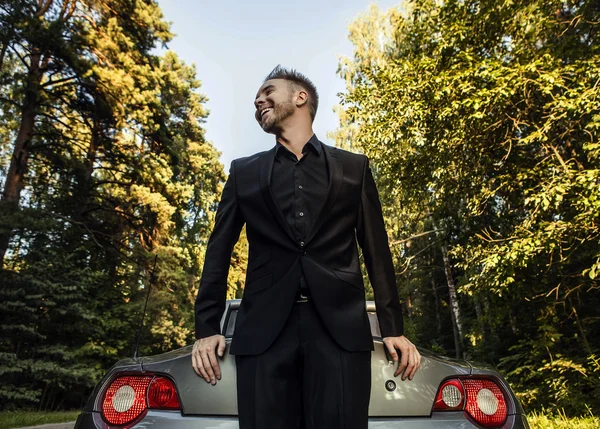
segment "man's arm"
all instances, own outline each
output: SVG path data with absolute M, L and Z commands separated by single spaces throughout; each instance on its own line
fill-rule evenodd
M 227 281 L 232 251 L 239 237 L 244 221 L 239 208 L 236 194 L 235 181 L 234 161 L 232 161 L 229 176 L 224 187 L 218 207 L 213 230 L 209 239 L 199 288 L 195 304 L 195 338 L 199 339 L 220 333 L 220 321 L 225 308 Z
M 357 239 L 362 249 L 366 267 L 374 292 L 378 318 L 381 332 L 383 337 L 400 336 L 404 334 L 402 312 L 396 285 L 394 268 L 378 194 L 369 164 L 368 158 L 366 158 L 363 173 L 363 180 L 357 230 Z
M 357 239 L 362 250 L 368 274 L 373 288 L 378 320 L 384 342 L 395 362 L 399 361 L 396 349 L 401 351 L 402 359 L 395 373 L 395 377 L 406 369 L 402 379 L 407 377 L 411 379 L 419 366 L 421 358 L 415 346 L 403 336 L 404 332 L 403 318 L 396 285 L 394 268 L 383 217 L 381 205 L 376 187 L 369 164 L 369 160 L 365 156 L 360 207 L 357 228 Z
M 219 366 L 214 352 L 217 347 L 219 356 L 223 354 L 225 347 L 224 337 L 220 333 L 220 322 L 225 308 L 228 272 L 233 248 L 239 237 L 244 221 L 238 205 L 235 182 L 235 161 L 231 162 L 230 173 L 223 190 L 220 202 L 218 206 L 214 227 L 208 243 L 198 294 L 195 303 L 195 336 L 197 340 L 192 353 L 192 363 L 194 370 L 208 382 L 215 384 L 220 377 Z

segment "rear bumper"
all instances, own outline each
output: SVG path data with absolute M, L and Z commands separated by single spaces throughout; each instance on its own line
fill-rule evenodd
M 138 429 L 152 427 L 152 429 L 239 429 L 237 418 L 227 417 L 183 416 L 177 411 L 149 411 L 144 418 L 134 425 L 132 429 Z M 397 418 L 382 417 L 369 419 L 369 429 L 396 429 L 401 428 L 408 429 L 482 429 L 466 419 L 462 412 L 446 412 L 444 413 L 433 413 L 431 417 Z M 75 429 L 110 429 L 103 420 L 98 412 L 82 412 L 76 422 Z M 502 429 L 530 429 L 524 416 L 511 414 Z

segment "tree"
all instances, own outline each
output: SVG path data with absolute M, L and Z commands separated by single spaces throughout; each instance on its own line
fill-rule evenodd
M 339 69 L 348 86 L 342 97 L 340 143 L 352 138 L 352 145 L 370 156 L 376 166 L 381 190 L 398 202 L 387 222 L 397 222 L 401 240 L 416 235 L 424 242 L 428 219 L 439 228 L 440 249 L 447 247 L 463 315 L 467 355 L 500 364 L 527 403 L 537 407 L 553 403 L 577 413 L 582 402 L 600 410 L 597 356 L 599 325 L 595 313 L 598 302 L 600 190 L 596 184 L 600 165 L 598 85 L 600 65 L 598 30 L 600 11 L 593 1 L 446 1 L 417 0 L 407 3 L 405 10 L 394 9 L 384 13 L 375 8 L 352 24 L 349 36 L 355 45 L 354 58 L 343 59 Z M 408 248 L 398 257 L 408 263 L 422 261 Z M 419 290 L 430 288 L 431 279 L 424 275 L 419 283 Z M 437 259 L 436 252 L 430 251 L 430 258 Z
M 142 353 L 154 353 L 185 345 L 193 338 L 193 304 L 205 247 L 225 175 L 216 150 L 205 138 L 202 126 L 207 114 L 194 67 L 186 65 L 170 50 L 161 55 L 152 52 L 157 45 L 164 45 L 173 37 L 155 1 L 98 0 L 89 2 L 48 0 L 11 3 L 2 10 L 1 20 L 13 26 L 0 31 L 5 54 L 2 64 L 0 134 L 13 142 L 2 141 L 4 192 L 0 207 L 0 251 L 3 261 L 0 298 L 2 374 L 2 408 L 34 405 L 40 409 L 79 407 L 102 373 L 118 358 L 132 355 L 135 335 L 148 289 L 153 261 L 158 258 L 141 345 Z

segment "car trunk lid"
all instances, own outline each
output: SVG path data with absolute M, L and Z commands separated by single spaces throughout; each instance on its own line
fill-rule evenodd
M 412 381 L 393 376 L 395 366 L 389 360 L 385 352 L 383 343 L 379 340 L 374 340 L 375 349 L 372 356 L 372 382 L 369 415 L 373 417 L 398 417 L 429 416 L 434 402 L 437 390 L 442 380 L 448 377 L 469 374 L 472 367 L 466 362 L 439 357 L 421 349 L 422 358 L 421 366 Z M 206 382 L 193 371 L 191 359 L 191 346 L 157 356 L 143 358 L 142 364 L 145 371 L 161 372 L 170 375 L 175 381 L 180 398 L 183 414 L 192 415 L 207 415 L 236 416 L 237 412 L 235 358 L 228 354 L 229 341 L 226 352 L 219 362 L 223 377 L 214 387 Z

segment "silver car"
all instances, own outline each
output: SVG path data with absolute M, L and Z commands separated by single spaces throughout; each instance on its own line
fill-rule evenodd
M 521 406 L 508 384 L 497 371 L 485 365 L 441 357 L 420 349 L 422 357 L 421 367 L 411 382 L 394 376 L 394 365 L 386 351 L 381 338 L 373 302 L 367 302 L 367 306 L 375 349 L 372 356 L 372 384 L 369 414 L 369 429 L 496 428 L 529 428 Z M 192 370 L 191 357 L 192 345 L 160 355 L 121 360 L 111 368 L 95 389 L 77 421 L 75 429 L 151 428 L 160 429 L 238 429 L 237 410 L 235 358 L 226 352 L 221 362 L 222 379 L 215 387 L 205 382 Z M 240 300 L 232 300 L 228 302 L 220 325 L 229 345 L 232 336 Z

